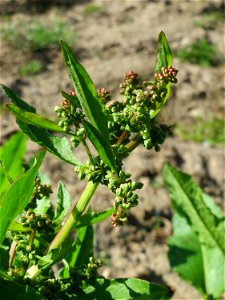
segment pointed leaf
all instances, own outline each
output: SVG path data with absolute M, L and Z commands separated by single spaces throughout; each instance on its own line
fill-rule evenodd
M 8 104 L 7 107 L 19 120 L 27 124 L 34 125 L 38 127 L 45 128 L 49 130 L 58 132 L 65 133 L 65 129 L 64 131 L 59 125 L 52 121 L 38 114 L 29 112 L 26 111 L 13 104 Z
M 201 244 L 198 238 L 185 218 L 176 213 L 173 218 L 173 223 L 174 235 L 168 240 L 169 250 L 169 257 L 170 263 L 174 271 L 178 273 L 180 277 L 187 281 L 197 288 L 204 298 L 208 295 L 212 295 L 215 299 L 219 299 L 222 294 L 225 290 L 225 283 L 224 279 L 225 269 L 225 263 L 224 265 L 225 258 L 221 251 L 217 248 L 209 247 Z
M 36 112 L 36 109 L 32 106 L 27 103 L 23 100 L 17 95 L 9 88 L 6 86 L 2 85 L 3 88 L 6 94 L 13 103 L 20 108 L 26 111 L 34 113 Z
M 41 164 L 45 154 L 45 151 L 41 150 L 37 156 L 34 164 L 25 174 L 25 175 L 15 182 L 0 201 L 0 244 L 1 244 L 5 236 L 7 230 L 12 221 L 16 218 L 16 216 L 22 212 L 26 206 L 29 201 L 34 189 L 34 182 L 38 172 L 38 170 Z
M 71 198 L 69 193 L 64 183 L 60 182 L 59 182 L 58 186 L 57 195 L 57 205 L 54 218 L 54 223 L 62 222 L 63 218 L 66 216 L 69 211 L 71 207 Z
M 54 155 L 60 159 L 67 162 L 68 163 L 77 166 L 81 166 L 83 165 L 74 155 L 71 148 L 67 138 L 63 137 L 63 138 L 55 136 L 49 133 L 46 129 L 37 127 L 32 125 L 29 125 L 19 121 L 17 121 L 18 124 L 20 128 L 25 134 L 29 136 L 31 140 L 37 143 L 41 146 L 46 148 L 46 150 Z
M 110 145 L 101 133 L 87 121 L 83 124 L 88 136 L 88 137 L 96 149 L 99 155 L 105 164 L 109 167 L 117 174 L 117 167 L 115 161 L 114 154 L 111 146 Z
M 157 52 L 156 64 L 155 68 L 155 72 L 161 72 L 162 67 L 167 67 L 172 65 L 172 52 L 170 48 L 164 32 L 162 31 L 161 31 L 158 37 Z
M 85 214 L 80 217 L 78 222 L 77 223 L 76 228 L 93 225 L 97 223 L 101 222 L 110 216 L 115 212 L 115 209 L 113 208 L 107 210 L 95 213 L 89 214 Z
M 78 62 L 70 48 L 65 42 L 61 41 L 61 46 L 69 75 L 73 83 L 76 94 L 79 100 L 81 106 L 86 116 L 92 125 L 104 136 L 107 141 L 109 140 L 109 135 L 108 128 L 107 119 L 104 113 L 104 107 L 99 99 L 93 83 L 90 77 L 82 65 Z
M 94 256 L 93 255 L 93 240 L 94 234 L 92 226 L 86 226 L 88 227 L 83 227 L 78 229 L 76 232 L 76 242 L 73 247 L 72 250 L 66 258 L 66 260 L 70 267 L 78 267 L 83 264 L 88 264 L 89 262 L 89 258 Z
M 0 194 L 2 195 L 5 191 L 9 189 L 10 185 L 9 178 L 13 181 L 15 181 L 18 177 L 24 173 L 22 165 L 22 160 L 25 154 L 26 146 L 25 148 L 26 141 L 26 137 L 22 132 L 18 132 L 9 139 L 0 149 L 0 161 L 4 164 L 0 168 Z
M 219 218 L 213 214 L 209 207 L 205 203 L 203 193 L 199 187 L 193 182 L 192 177 L 175 169 L 171 165 L 167 164 L 164 168 L 164 180 L 169 189 L 170 196 L 174 209 L 178 212 L 183 216 L 185 216 L 195 232 L 198 234 L 200 242 L 205 245 L 209 247 L 214 247 L 219 249 L 225 256 L 225 237 L 224 233 L 225 231 L 223 218 Z
M 162 67 L 165 67 L 172 66 L 172 53 L 167 40 L 164 32 L 161 31 L 158 38 L 157 51 L 157 56 L 155 70 L 156 73 L 161 72 Z M 153 118 L 159 113 L 163 106 L 166 102 L 170 94 L 170 84 L 169 82 L 166 86 L 167 90 L 167 93 L 165 97 L 162 102 L 158 103 L 157 101 L 156 104 L 156 109 L 152 110 L 150 110 L 150 117 Z

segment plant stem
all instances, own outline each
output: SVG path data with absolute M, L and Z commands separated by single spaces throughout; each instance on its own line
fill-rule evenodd
M 124 139 L 126 135 L 126 131 L 123 131 L 120 136 L 116 144 L 116 146 L 119 146 L 122 142 Z
M 130 142 L 125 145 L 126 148 L 131 152 L 140 144 L 141 138 L 139 135 L 136 135 Z
M 60 247 L 69 235 L 72 229 L 75 225 L 79 218 L 79 217 L 83 212 L 89 203 L 98 186 L 98 183 L 94 183 L 90 181 L 91 182 L 88 182 L 79 200 L 75 205 L 71 212 L 66 219 L 64 224 L 54 239 L 51 243 L 49 247 L 49 251 L 56 248 Z

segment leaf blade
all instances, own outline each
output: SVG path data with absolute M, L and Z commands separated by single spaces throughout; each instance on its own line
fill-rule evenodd
M 116 174 L 118 173 L 114 155 L 112 148 L 109 143 L 105 140 L 104 136 L 90 123 L 86 121 L 85 120 L 83 124 L 88 136 L 88 137 L 96 149 L 98 151 L 99 155 L 105 164 L 112 169 L 115 173 Z
M 170 196 L 174 209 L 187 218 L 193 229 L 199 236 L 200 241 L 210 247 L 218 247 L 225 256 L 224 229 L 224 224 L 223 220 L 215 216 L 208 207 L 205 203 L 203 198 L 203 194 L 201 190 L 194 182 L 190 176 L 177 170 L 167 163 L 164 168 L 164 181 L 168 187 Z
M 0 184 L 1 182 L 0 195 L 1 195 L 10 187 L 9 178 L 13 180 L 12 181 L 16 180 L 18 176 L 24 174 L 23 169 L 21 164 L 26 150 L 26 137 L 22 132 L 18 132 L 9 139 L 0 149 L 0 160 L 3 164 L 3 168 L 0 168 Z M 6 176 L 5 176 L 4 172 L 6 172 Z
M 0 244 L 1 244 L 5 236 L 7 230 L 9 226 L 16 216 L 21 213 L 27 204 L 33 192 L 34 186 L 34 181 L 38 172 L 38 170 L 43 160 L 45 153 L 42 149 L 38 154 L 35 162 L 33 166 L 26 172 L 24 176 L 14 183 L 4 196 L 0 201 Z M 16 203 L 15 199 L 19 200 Z
M 99 99 L 93 83 L 90 77 L 82 65 L 78 62 L 70 48 L 65 42 L 61 41 L 61 46 L 64 58 L 69 75 L 73 83 L 76 94 L 79 100 L 81 106 L 86 116 L 90 122 L 98 131 L 102 133 L 106 140 L 109 140 L 109 134 L 106 116 L 105 117 L 104 111 L 104 107 L 102 103 L 101 103 Z
M 157 51 L 157 56 L 156 60 L 155 71 L 156 73 L 160 73 L 162 68 L 165 67 L 172 66 L 172 52 L 169 46 L 165 33 L 162 30 L 159 34 L 158 38 Z M 150 117 L 153 118 L 158 114 L 168 99 L 170 94 L 170 83 L 166 84 L 167 92 L 162 102 L 158 103 L 157 101 L 156 104 L 156 109 L 152 110 L 150 110 Z
M 65 133 L 65 129 L 64 131 L 59 125 L 52 121 L 38 114 L 26 111 L 17 106 L 13 104 L 7 104 L 7 108 L 21 121 L 27 124 L 28 124 L 43 128 L 53 131 L 59 132 L 61 133 Z

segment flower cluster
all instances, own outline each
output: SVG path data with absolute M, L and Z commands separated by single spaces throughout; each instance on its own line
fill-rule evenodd
M 108 121 L 108 125 L 110 136 L 110 142 L 115 155 L 116 164 L 119 171 L 119 175 L 114 174 L 99 156 L 93 157 L 89 156 L 89 161 L 84 165 L 76 167 L 75 170 L 79 175 L 79 179 L 86 179 L 95 183 L 100 183 L 107 186 L 115 195 L 115 212 L 112 217 L 112 221 L 113 225 L 120 225 L 126 222 L 129 209 L 137 205 L 138 201 L 138 197 L 133 191 L 141 188 L 142 184 L 135 182 L 130 179 L 130 174 L 125 173 L 122 169 L 123 159 L 129 155 L 130 150 L 128 146 L 135 136 L 137 144 L 143 144 L 145 148 L 149 149 L 154 148 L 156 152 L 160 150 L 160 145 L 164 142 L 165 138 L 171 134 L 171 128 L 164 124 L 158 125 L 155 120 L 153 112 L 164 103 L 168 92 L 168 82 L 177 83 L 176 75 L 178 71 L 174 67 L 170 66 L 161 69 L 161 72 L 156 73 L 153 81 L 142 81 L 138 74 L 133 71 L 126 73 L 123 81 L 120 85 L 120 91 L 121 99 L 112 102 L 110 92 L 104 88 L 98 90 L 98 97 L 105 106 L 105 111 Z M 71 130 L 71 125 L 75 126 L 71 140 L 75 148 L 81 142 L 85 142 L 87 135 L 82 124 L 84 115 L 74 92 L 70 92 L 64 100 L 61 106 L 56 108 L 59 117 L 63 118 L 58 124 L 67 130 Z
M 79 128 L 80 124 L 84 118 L 84 115 L 80 106 L 77 98 L 74 91 L 70 91 L 68 95 L 69 95 L 67 100 L 65 97 L 62 101 L 60 106 L 56 106 L 55 108 L 55 112 L 56 112 L 59 119 L 61 119 L 58 123 L 58 125 L 64 129 L 66 131 L 70 131 L 75 125 L 75 128 Z
M 48 280 L 44 280 L 40 281 L 39 285 L 38 292 L 45 299 L 50 300 L 67 299 L 73 296 L 76 298 L 76 290 L 79 290 L 77 282 L 82 282 L 82 280 L 91 280 L 95 279 L 99 277 L 98 270 L 102 265 L 102 263 L 98 258 L 97 260 L 90 256 L 88 264 L 83 264 L 79 266 L 70 269 L 70 274 L 69 278 L 62 279 L 50 278 Z M 70 297 L 67 296 L 70 295 Z
M 36 214 L 35 212 L 29 209 L 26 213 L 23 214 L 19 220 L 20 223 L 25 227 L 29 227 L 33 230 L 38 230 L 39 233 L 48 233 L 53 232 L 52 224 L 52 220 L 50 218 L 47 214 L 43 215 Z

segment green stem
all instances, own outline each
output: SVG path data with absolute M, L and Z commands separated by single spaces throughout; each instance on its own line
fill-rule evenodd
M 51 243 L 49 247 L 49 251 L 56 248 L 60 247 L 69 235 L 72 229 L 75 225 L 79 218 L 79 217 L 83 212 L 89 203 L 98 186 L 98 183 L 88 182 L 85 189 L 82 194 L 79 200 L 74 207 L 72 211 L 68 216 L 64 224 L 54 239 Z

